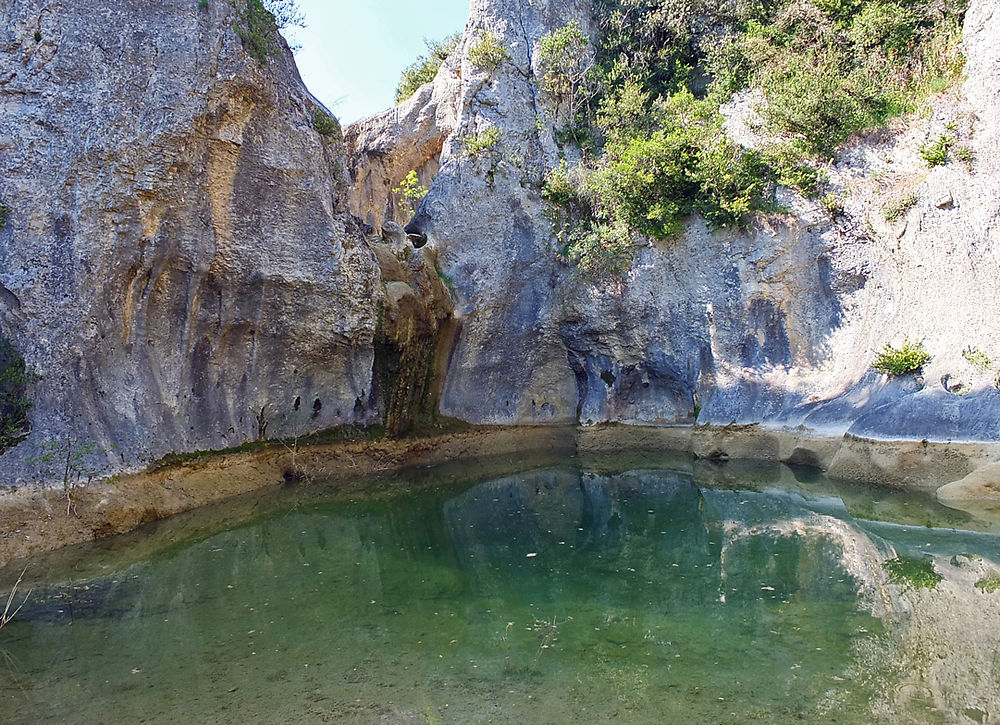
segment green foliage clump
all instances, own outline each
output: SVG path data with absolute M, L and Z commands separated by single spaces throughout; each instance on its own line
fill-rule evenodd
M 6 450 L 24 438 L 28 429 L 28 412 L 33 404 L 27 396 L 27 386 L 37 378 L 27 366 L 23 358 L 8 340 L 0 335 L 0 451 Z
M 860 0 L 852 1 L 777 2 L 773 12 L 759 12 L 707 51 L 709 71 L 715 79 L 712 92 L 724 99 L 741 88 L 754 87 L 762 89 L 766 100 L 761 110 L 771 131 L 801 138 L 812 153 L 827 155 L 854 132 L 883 124 L 889 117 L 914 110 L 919 99 L 959 78 L 963 64 L 960 28 L 963 8 L 925 0 L 911 0 L 897 3 L 890 0 Z
M 901 586 L 907 586 L 917 589 L 934 590 L 943 578 L 934 568 L 932 559 L 925 557 L 915 557 L 900 555 L 883 563 L 883 567 L 886 571 L 891 583 Z
M 469 50 L 469 60 L 475 65 L 489 71 L 493 71 L 500 67 L 509 57 L 506 47 L 499 36 L 487 29 L 481 29 L 478 34 L 477 41 Z
M 917 372 L 932 358 L 925 350 L 921 341 L 912 341 L 907 337 L 898 349 L 887 343 L 878 355 L 872 365 L 872 369 L 893 376 L 900 376 Z
M 952 4 L 928 0 L 595 0 L 596 30 L 593 41 L 573 22 L 542 38 L 537 53 L 541 88 L 561 107 L 568 101 L 569 121 L 555 136 L 557 143 L 578 145 L 581 157 L 574 195 L 547 193 L 551 205 L 568 204 L 571 208 L 552 213 L 554 234 L 563 251 L 597 235 L 601 239 L 640 235 L 666 239 L 679 231 L 686 216 L 699 212 L 712 227 L 746 227 L 755 212 L 774 212 L 776 187 L 786 185 L 823 202 L 832 215 L 844 212 L 837 198 L 830 193 L 822 166 L 848 136 L 915 108 L 926 95 L 955 81 L 962 70 L 961 42 L 962 0 Z M 781 140 L 754 152 L 727 138 L 719 108 L 738 92 L 751 90 L 762 99 L 757 108 L 767 132 Z
M 436 75 L 440 67 L 456 48 L 461 38 L 461 33 L 455 33 L 439 41 L 424 41 L 427 49 L 426 55 L 421 55 L 411 64 L 403 70 L 395 91 L 395 103 L 398 104 L 408 99 L 423 85 L 432 81 Z
M 279 30 L 292 26 L 305 24 L 303 18 L 297 7 L 295 0 L 245 0 L 245 6 L 239 14 L 239 21 L 235 27 L 236 32 L 243 42 L 244 48 L 262 64 L 266 64 L 270 58 L 279 54 L 281 46 L 279 42 Z
M 492 126 L 478 133 L 461 137 L 466 153 L 471 157 L 476 157 L 488 150 L 496 146 L 499 142 L 503 132 L 498 127 Z
M 981 350 L 975 347 L 969 347 L 962 351 L 963 358 L 975 369 L 981 373 L 986 373 L 992 368 L 992 362 L 988 356 Z
M 314 129 L 323 136 L 330 136 L 338 139 L 342 139 L 342 130 L 340 124 L 336 118 L 327 113 L 321 108 L 317 106 L 312 110 L 311 123 Z
M 396 194 L 401 208 L 412 215 L 416 207 L 419 203 L 429 191 L 428 187 L 420 184 L 419 179 L 415 170 L 410 170 L 398 187 L 392 189 L 392 193 Z
M 992 571 L 975 582 L 975 587 L 979 589 L 985 593 L 992 594 L 1000 590 L 1000 572 Z
M 963 144 L 959 144 L 954 149 L 954 155 L 957 160 L 961 162 L 971 171 L 975 155 L 973 150 L 970 146 Z
M 888 221 L 892 222 L 898 219 L 911 209 L 918 201 L 918 195 L 914 192 L 910 192 L 884 203 L 882 209 L 883 217 Z
M 589 101 L 591 87 L 593 83 L 592 74 L 594 67 L 594 58 L 589 48 L 590 38 L 584 34 L 578 22 L 574 20 L 540 39 L 537 58 L 542 75 L 542 86 L 544 91 L 554 97 L 559 103 L 568 102 L 570 118 L 575 118 L 579 109 L 578 105 Z
M 8 219 L 12 212 L 12 209 L 6 205 L 0 204 L 0 230 L 5 230 Z
M 919 152 L 928 167 L 932 167 L 947 164 L 949 157 L 949 150 L 954 142 L 953 137 L 947 134 L 941 134 L 936 139 L 928 141 L 919 148 Z

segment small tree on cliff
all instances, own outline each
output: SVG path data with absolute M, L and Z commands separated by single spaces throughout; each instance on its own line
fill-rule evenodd
M 244 48 L 262 64 L 267 63 L 269 58 L 278 54 L 280 50 L 278 39 L 280 30 L 295 26 L 304 27 L 304 17 L 297 7 L 296 0 L 246 0 L 245 6 L 239 14 L 239 21 L 235 27 L 236 32 L 243 42 Z

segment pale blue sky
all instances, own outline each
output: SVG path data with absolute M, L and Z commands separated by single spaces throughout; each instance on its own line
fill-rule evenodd
M 305 0 L 297 0 L 308 27 L 288 29 L 285 35 L 302 46 L 296 54 L 296 63 L 309 90 L 345 124 L 391 107 L 400 72 L 425 50 L 424 39 L 438 40 L 454 32 L 464 30 L 470 0 Z

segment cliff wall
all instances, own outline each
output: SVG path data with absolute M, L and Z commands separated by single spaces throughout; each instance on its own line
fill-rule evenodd
M 28 439 L 0 458 L 0 480 L 61 479 L 66 456 L 78 474 L 139 467 L 167 452 L 225 448 L 251 440 L 377 419 L 371 372 L 380 276 L 376 261 L 343 202 L 347 194 L 344 150 L 338 127 L 315 130 L 313 120 L 321 108 L 304 87 L 281 39 L 265 63 L 248 54 L 234 28 L 242 23 L 241 9 L 228 2 L 110 0 L 84 3 L 37 3 L 13 0 L 0 7 L 0 201 L 12 210 L 0 238 L 0 326 L 36 373 Z
M 997 101 L 1000 97 L 1000 18 L 989 1 L 973 0 L 965 17 L 966 79 L 962 87 L 933 96 L 928 111 L 851 140 L 827 169 L 846 213 L 835 218 L 821 205 L 782 188 L 778 196 L 787 213 L 758 216 L 748 232 L 711 229 L 695 215 L 676 239 L 635 246 L 627 276 L 619 283 L 595 285 L 560 260 L 540 190 L 543 175 L 576 150 L 556 143 L 554 130 L 565 122 L 557 103 L 542 90 L 537 55 L 540 38 L 575 19 L 591 35 L 593 19 L 589 2 L 475 0 L 460 49 L 421 98 L 441 98 L 440 90 L 457 93 L 459 117 L 441 147 L 440 168 L 408 229 L 438 249 L 440 269 L 455 283 L 460 331 L 451 356 L 441 402 L 442 413 L 477 423 L 758 423 L 840 436 L 845 433 L 871 438 L 997 441 L 1000 437 L 1000 393 L 996 388 L 997 365 L 978 371 L 961 353 L 973 347 L 999 359 L 1000 211 Z M 919 337 L 932 357 L 920 377 L 893 379 L 871 371 L 871 363 L 885 343 L 897 343 Z M 926 167 L 918 147 L 947 129 L 958 129 L 972 149 L 972 163 Z M 485 69 L 470 60 L 470 50 L 486 30 L 499 36 L 510 57 L 495 69 Z M 374 117 L 348 132 L 354 161 L 363 158 L 384 117 Z M 895 221 L 887 222 L 882 208 L 900 195 L 913 192 L 917 201 Z M 490 128 L 501 130 L 497 144 L 470 154 L 465 141 Z M 394 124 L 391 143 L 406 148 L 409 136 Z M 739 102 L 735 102 L 729 123 L 739 122 Z

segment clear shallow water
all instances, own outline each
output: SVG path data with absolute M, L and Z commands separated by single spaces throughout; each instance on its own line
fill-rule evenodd
M 402 485 L 376 496 L 288 492 L 229 530 L 190 535 L 140 561 L 112 566 L 101 575 L 37 585 L 28 606 L 0 634 L 0 710 L 7 722 L 353 722 L 362 723 L 763 722 L 952 722 L 964 716 L 920 683 L 905 690 L 913 663 L 899 658 L 909 605 L 884 580 L 880 561 L 897 550 L 978 555 L 977 566 L 1000 559 L 998 536 L 952 528 L 960 517 L 916 496 L 899 500 L 897 521 L 856 520 L 847 507 L 873 512 L 898 493 L 836 486 L 815 477 L 752 475 L 719 486 L 688 470 L 652 469 L 599 473 L 564 464 L 471 484 L 433 485 L 433 471 L 412 491 Z M 98 550 L 89 556 L 89 572 L 104 555 Z

